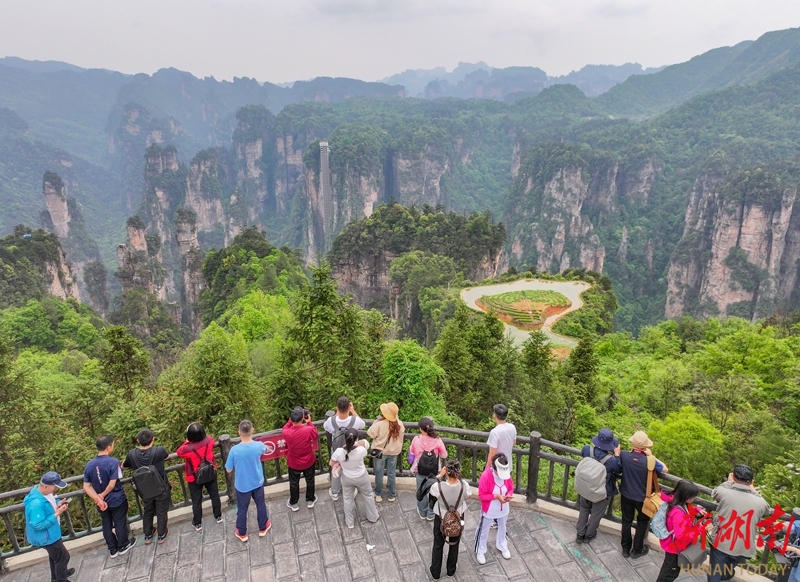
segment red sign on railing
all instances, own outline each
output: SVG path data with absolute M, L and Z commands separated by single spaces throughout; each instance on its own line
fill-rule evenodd
M 288 449 L 285 440 L 281 434 L 270 435 L 254 437 L 254 440 L 265 443 L 266 447 L 265 453 L 261 457 L 261 461 L 266 461 L 286 457 L 288 453 Z M 319 450 L 319 439 L 317 439 L 312 442 L 312 448 L 315 452 Z

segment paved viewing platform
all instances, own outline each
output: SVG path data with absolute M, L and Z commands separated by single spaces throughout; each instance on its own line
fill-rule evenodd
M 342 500 L 332 502 L 324 478 L 318 478 L 318 502 L 312 510 L 306 508 L 301 494 L 300 510 L 292 513 L 286 505 L 287 496 L 271 487 L 266 490 L 272 528 L 264 539 L 257 537 L 255 511 L 251 504 L 249 542 L 243 543 L 234 536 L 235 508 L 224 506 L 224 523 L 218 525 L 211 516 L 205 515 L 203 532 L 195 532 L 188 518 L 170 520 L 170 534 L 164 544 L 145 546 L 139 525 L 137 545 L 126 555 L 111 559 L 101 539 L 83 550 L 72 549 L 70 566 L 76 569 L 72 582 L 181 582 L 362 581 L 421 582 L 432 580 L 428 570 L 432 545 L 432 523 L 418 519 L 414 491 L 400 490 L 397 502 L 379 504 L 381 519 L 374 524 L 358 520 L 354 529 L 345 527 Z M 494 581 L 578 582 L 583 581 L 654 582 L 664 555 L 654 550 L 638 560 L 622 558 L 618 533 L 600 533 L 590 545 L 575 543 L 574 518 L 553 516 L 529 507 L 522 496 L 512 507 L 508 525 L 509 547 L 513 557 L 506 561 L 494 548 L 495 529 L 490 532 L 486 565 L 478 565 L 473 549 L 476 525 L 480 516 L 480 502 L 471 498 L 455 581 L 463 582 Z M 15 570 L 0 578 L 0 582 L 45 582 L 50 579 L 46 557 L 43 562 Z M 680 581 L 705 580 L 703 576 L 681 576 Z M 360 516 L 364 515 L 361 497 L 356 498 Z

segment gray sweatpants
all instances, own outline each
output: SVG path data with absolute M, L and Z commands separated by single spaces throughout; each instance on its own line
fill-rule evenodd
M 610 497 L 598 502 L 591 502 L 579 495 L 579 515 L 576 527 L 578 535 L 591 539 L 595 538 L 601 519 L 605 515 L 610 499 Z
M 346 526 L 350 527 L 354 526 L 355 520 L 354 514 L 356 508 L 354 496 L 356 489 L 360 493 L 365 504 L 366 518 L 371 522 L 376 522 L 380 516 L 375 503 L 374 493 L 370 481 L 368 473 L 365 471 L 362 476 L 354 479 L 348 477 L 342 471 L 341 479 Z

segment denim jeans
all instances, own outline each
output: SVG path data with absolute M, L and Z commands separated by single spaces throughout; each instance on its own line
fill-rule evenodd
M 716 548 L 711 547 L 709 565 L 711 573 L 707 576 L 707 582 L 718 582 L 731 579 L 737 565 L 745 563 L 748 558 L 741 556 L 735 556 L 727 554 Z
M 383 492 L 383 478 L 385 469 L 387 477 L 388 498 L 396 498 L 396 477 L 397 455 L 388 456 L 384 455 L 381 459 L 373 458 L 373 465 L 375 480 L 375 487 L 374 491 L 376 496 L 382 496 Z
M 417 502 L 419 514 L 423 517 L 431 516 L 435 516 L 435 512 L 429 507 L 429 495 L 425 495 L 422 500 Z M 417 490 L 419 490 L 422 484 L 426 477 L 422 476 L 417 473 L 416 476 L 416 480 Z
M 263 531 L 266 527 L 268 520 L 268 513 L 265 501 L 263 484 L 252 491 L 246 492 L 236 491 L 237 511 L 236 528 L 241 535 L 247 533 L 247 514 L 251 498 L 254 500 L 257 514 L 257 522 L 259 531 Z

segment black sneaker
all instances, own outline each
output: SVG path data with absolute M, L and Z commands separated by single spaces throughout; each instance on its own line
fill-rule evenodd
M 588 542 L 587 541 L 585 537 L 585 536 L 578 534 L 576 537 L 576 543 L 580 544 Z
M 648 553 L 650 549 L 649 546 L 643 546 L 642 550 L 640 552 L 632 551 L 630 557 L 634 560 L 644 556 Z
M 624 558 L 628 558 L 631 556 L 631 552 L 630 549 L 627 549 L 623 548 L 622 551 L 622 555 Z
M 133 538 L 134 539 L 130 540 L 128 544 L 118 550 L 118 554 L 121 555 L 125 555 L 131 548 L 135 546 L 137 539 Z
M 118 549 L 114 549 L 116 550 L 109 550 L 109 554 L 111 559 L 117 558 L 119 554 Z
M 584 543 L 589 544 L 595 539 L 596 539 L 596 534 L 595 536 L 588 537 L 590 536 L 585 536 L 584 541 Z

